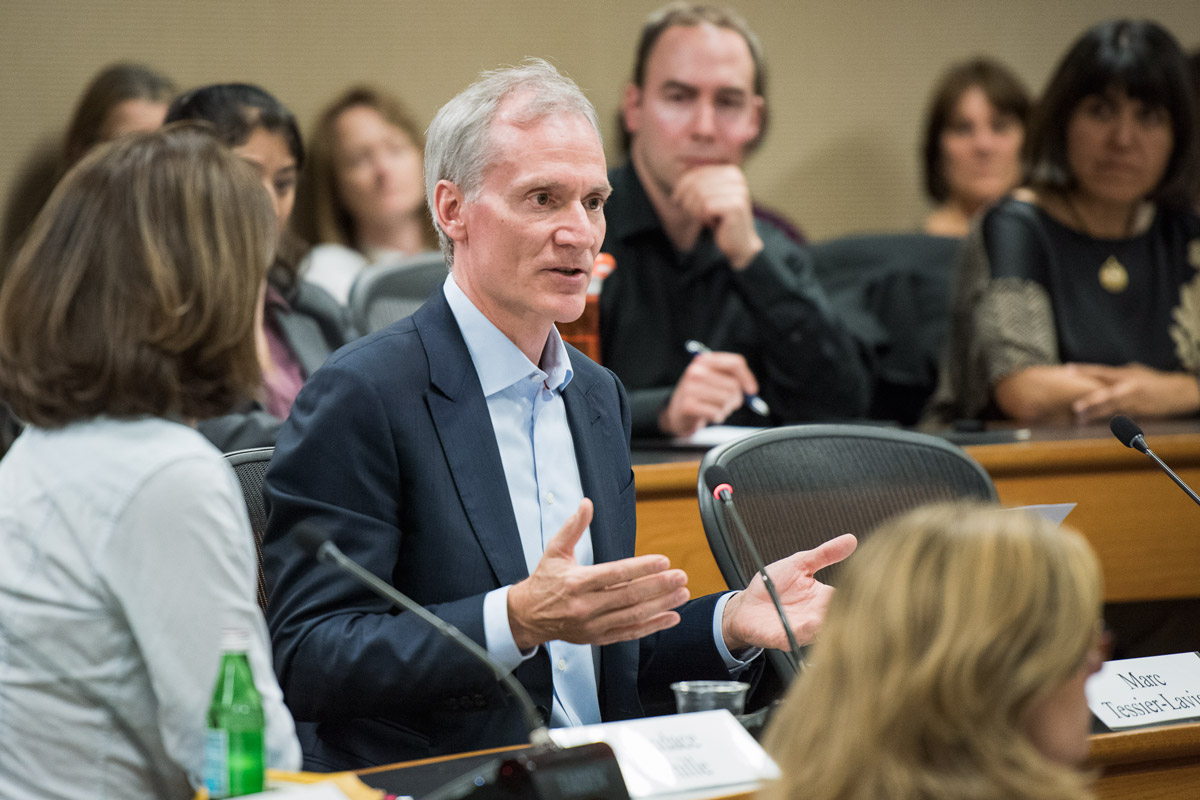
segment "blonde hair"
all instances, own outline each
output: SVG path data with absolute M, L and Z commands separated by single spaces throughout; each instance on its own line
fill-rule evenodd
M 100 415 L 127 417 L 150 415 L 200 419 L 222 413 L 253 393 L 261 380 L 252 332 L 259 289 L 273 253 L 276 224 L 271 204 L 253 170 L 195 122 L 134 135 L 94 148 L 65 176 L 34 223 L 27 242 L 17 254 L 0 289 L 0 394 L 20 418 L 41 427 L 55 427 Z
M 990 506 L 958 504 L 925 507 L 882 526 L 850 560 L 811 655 L 811 666 L 789 691 L 768 733 L 766 744 L 784 775 L 761 794 L 763 800 L 850 800 L 854 798 L 1088 798 L 1085 775 L 1042 756 L 1025 732 L 1028 711 L 1079 671 L 1097 635 L 1102 601 L 1098 563 L 1082 536 L 1033 515 Z

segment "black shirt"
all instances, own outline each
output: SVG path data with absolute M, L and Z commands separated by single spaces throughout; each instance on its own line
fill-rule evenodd
M 669 240 L 631 164 L 608 172 L 614 192 L 605 207 L 607 234 L 602 250 L 615 258 L 616 268 L 604 283 L 600 303 L 602 363 L 615 372 L 628 389 L 635 437 L 658 435 L 658 416 L 692 357 L 683 347 L 692 338 L 716 350 L 743 354 L 773 415 L 767 421 L 743 407 L 729 417 L 729 424 L 758 425 L 860 417 L 868 401 L 868 377 L 855 343 L 835 318 L 814 276 L 808 255 L 773 227 L 755 222 L 765 248 L 742 272 L 734 271 L 706 228 L 690 253 L 678 253 Z
M 1196 278 L 1200 260 L 1189 249 L 1200 234 L 1200 220 L 1191 212 L 1159 207 L 1149 228 L 1139 235 L 1115 239 L 1099 239 L 1067 228 L 1037 206 L 1009 198 L 986 214 L 983 221 L 983 236 L 991 263 L 992 279 L 1013 278 L 1032 280 L 1046 290 L 1052 307 L 1060 361 L 1120 365 L 1136 362 L 1164 371 L 1184 370 L 1170 330 L 1174 309 L 1181 304 L 1181 287 Z M 1104 264 L 1111 264 L 1107 289 L 1099 274 Z

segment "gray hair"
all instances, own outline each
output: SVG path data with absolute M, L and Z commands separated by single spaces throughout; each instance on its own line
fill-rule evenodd
M 455 184 L 468 198 L 473 198 L 482 182 L 483 174 L 495 158 L 490 139 L 490 129 L 504 100 L 515 93 L 527 94 L 528 98 L 515 113 L 515 123 L 523 127 L 555 114 L 570 113 L 584 115 L 602 142 L 600 126 L 595 109 L 576 84 L 543 59 L 529 58 L 520 65 L 482 72 L 479 78 L 440 109 L 426 132 L 425 177 L 427 200 L 443 255 L 448 266 L 453 265 L 453 243 L 438 224 L 434 196 L 435 187 L 441 179 Z

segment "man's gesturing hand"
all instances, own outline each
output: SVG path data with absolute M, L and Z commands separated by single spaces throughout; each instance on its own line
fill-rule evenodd
M 543 555 L 530 577 L 512 586 L 508 594 L 509 620 L 515 643 L 523 652 L 549 640 L 599 645 L 639 638 L 674 625 L 680 621 L 679 614 L 671 610 L 688 600 L 687 577 L 683 570 L 669 569 L 669 560 L 663 555 L 648 555 L 588 566 L 577 564 L 573 549 L 592 519 L 593 509 L 591 501 L 585 498 L 577 510 L 547 544 Z
M 819 628 L 834 589 L 814 579 L 813 574 L 823 567 L 839 562 L 851 554 L 858 545 L 854 535 L 844 534 L 808 551 L 802 551 L 769 565 L 767 570 L 775 585 L 798 643 L 802 645 L 811 641 Z M 749 646 L 786 650 L 788 643 L 777 613 L 760 577 L 756 574 L 747 589 L 731 598 L 724 609 L 722 631 L 727 647 L 732 651 Z

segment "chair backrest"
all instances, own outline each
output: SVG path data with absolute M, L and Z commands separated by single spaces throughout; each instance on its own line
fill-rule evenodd
M 381 329 L 413 313 L 441 286 L 447 275 L 447 268 L 440 252 L 430 252 L 417 255 L 398 263 L 366 268 L 360 273 L 351 288 L 348 304 L 353 325 L 360 334 L 365 335 Z
M 743 588 L 757 572 L 750 555 L 727 519 L 725 509 L 713 498 L 704 483 L 704 472 L 712 465 L 722 465 L 731 475 L 734 500 L 748 531 L 766 564 L 848 532 L 862 538 L 885 520 L 930 502 L 972 499 L 996 501 L 994 483 L 980 465 L 958 447 L 934 436 L 910 431 L 863 425 L 819 425 L 788 426 L 761 431 L 711 449 L 701 461 L 699 487 L 700 510 L 707 538 L 724 579 L 733 588 Z M 838 565 L 822 570 L 822 580 L 835 583 Z
M 872 355 L 873 393 L 869 417 L 894 421 L 915 425 L 936 385 L 939 361 L 949 328 L 950 286 L 960 240 L 918 233 L 847 236 L 811 245 L 809 251 L 816 275 L 837 313 L 852 333 Z
M 715 500 L 705 484 L 704 474 L 711 465 L 722 465 L 730 474 L 734 501 L 751 539 L 766 564 L 818 545 L 843 533 L 854 533 L 860 540 L 886 519 L 930 502 L 960 499 L 997 500 L 994 484 L 984 469 L 960 448 L 928 434 L 866 425 L 821 425 L 789 426 L 760 431 L 711 449 L 701 461 L 698 490 L 701 518 L 715 560 L 729 588 L 743 589 L 758 570 L 722 505 Z M 780 652 L 768 653 L 785 683 L 794 671 Z M 829 566 L 817 574 L 822 581 L 835 586 L 840 565 Z
M 263 447 L 227 453 L 225 457 L 237 476 L 246 506 L 254 539 L 258 570 L 258 586 L 257 593 L 259 606 L 265 611 L 268 598 L 264 573 L 262 567 L 262 543 L 267 521 L 267 513 L 263 495 L 263 487 L 266 471 L 274 451 L 274 447 Z

